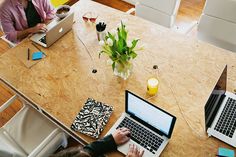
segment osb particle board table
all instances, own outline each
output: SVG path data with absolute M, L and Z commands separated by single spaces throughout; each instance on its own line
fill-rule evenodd
M 73 6 L 75 13 L 75 22 L 73 29 L 55 43 L 50 48 L 42 49 L 48 56 L 30 68 L 26 68 L 22 62 L 16 57 L 16 53 L 22 53 L 22 48 L 26 48 L 32 46 L 30 41 L 26 39 L 16 47 L 3 54 L 0 58 L 0 77 L 37 104 L 38 108 L 71 132 L 70 127 L 75 117 L 88 97 L 107 103 L 114 106 L 114 111 L 108 123 L 100 137 L 104 136 L 109 129 L 118 118 L 124 110 L 124 100 L 125 88 L 144 98 L 167 111 L 175 115 L 177 119 L 172 138 L 161 156 L 215 156 L 219 146 L 234 149 L 214 138 L 208 138 L 205 133 L 204 128 L 204 114 L 203 109 L 208 97 L 225 65 L 228 64 L 228 90 L 231 91 L 236 87 L 236 54 L 213 46 L 195 39 L 174 33 L 167 29 L 134 16 L 128 15 L 119 11 L 99 4 L 91 1 L 85 1 L 81 0 Z M 98 53 L 100 49 L 96 36 L 95 25 L 90 23 L 85 23 L 82 19 L 82 15 L 89 11 L 94 11 L 99 15 L 98 20 L 105 20 L 108 26 L 107 31 L 116 28 L 121 19 L 128 19 L 127 23 L 127 27 L 129 31 L 129 38 L 137 38 L 141 39 L 139 45 L 146 45 L 143 51 L 138 52 L 138 56 L 133 62 L 133 72 L 129 79 L 125 81 L 113 75 L 111 66 L 107 64 L 107 56 L 102 56 L 99 60 Z M 159 65 L 159 72 L 158 76 L 160 81 L 159 92 L 157 96 L 151 98 L 146 95 L 146 82 L 149 77 L 153 75 L 153 65 Z M 74 133 L 80 138 L 88 142 L 95 140 L 80 133 Z M 122 156 L 117 152 L 110 154 L 110 156 Z M 97 68 L 97 73 L 92 73 L 93 68 Z M 88 48 L 89 54 L 84 46 Z

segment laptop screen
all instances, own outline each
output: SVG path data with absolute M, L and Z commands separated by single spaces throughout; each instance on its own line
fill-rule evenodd
M 145 123 L 144 125 L 148 127 L 149 126 L 151 126 L 151 129 L 155 128 L 155 130 L 158 130 L 168 137 L 170 138 L 174 125 L 176 118 L 168 113 L 157 107 L 153 105 L 139 97 L 128 91 L 126 91 L 126 112 L 139 120 L 140 120 Z
M 205 129 L 209 128 L 211 125 L 217 113 L 219 108 L 222 103 L 223 99 L 225 96 L 226 87 L 227 75 L 227 65 L 226 65 L 222 73 L 209 97 L 204 109 L 205 111 L 205 125 L 206 125 Z

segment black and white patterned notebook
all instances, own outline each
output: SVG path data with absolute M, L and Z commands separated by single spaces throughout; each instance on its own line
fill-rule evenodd
M 98 138 L 104 127 L 107 123 L 113 111 L 113 107 L 101 102 L 99 102 L 91 98 L 88 98 L 87 101 L 76 117 L 71 127 L 73 130 L 78 131 L 85 134 L 95 138 Z

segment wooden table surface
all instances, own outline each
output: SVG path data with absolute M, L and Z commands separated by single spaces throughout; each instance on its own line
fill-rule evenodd
M 69 130 L 72 123 L 88 97 L 90 97 L 114 106 L 114 111 L 108 123 L 100 137 L 104 136 L 109 129 L 124 111 L 125 97 L 125 89 L 129 90 L 176 116 L 177 120 L 171 140 L 163 152 L 161 156 L 198 156 L 202 157 L 209 156 L 215 156 L 219 147 L 233 148 L 212 137 L 208 138 L 205 133 L 204 122 L 204 106 L 211 92 L 225 65 L 228 64 L 228 90 L 233 91 L 236 87 L 236 54 L 213 46 L 189 37 L 177 34 L 163 27 L 99 4 L 91 1 L 82 0 L 74 5 L 76 23 L 72 26 L 74 28 L 49 48 L 41 48 L 48 56 L 30 68 L 27 68 L 16 56 L 28 47 L 32 47 L 31 42 L 27 39 L 16 47 L 3 54 L 0 58 L 0 77 L 9 83 L 37 104 L 40 108 L 62 124 Z M 140 38 L 139 46 L 144 45 L 144 50 L 138 52 L 138 56 L 133 62 L 133 72 L 129 79 L 125 81 L 113 75 L 111 65 L 107 65 L 107 56 L 102 56 L 99 60 L 98 53 L 101 49 L 98 43 L 94 24 L 86 23 L 82 20 L 82 15 L 89 11 L 95 11 L 98 15 L 98 20 L 104 20 L 108 26 L 107 31 L 116 28 L 121 19 L 128 19 L 127 23 L 127 27 L 129 31 L 129 38 Z M 159 92 L 156 97 L 150 97 L 146 95 L 146 80 L 156 72 L 152 70 L 153 65 L 159 65 L 159 71 L 158 77 L 160 81 Z M 87 142 L 95 140 L 80 133 L 75 133 Z M 122 156 L 117 151 L 109 156 Z M 94 67 L 99 71 L 95 74 L 91 73 Z M 89 52 L 89 54 L 84 46 L 85 44 Z

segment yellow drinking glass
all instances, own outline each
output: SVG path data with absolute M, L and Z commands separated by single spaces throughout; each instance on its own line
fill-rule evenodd
M 148 79 L 147 84 L 147 93 L 151 96 L 157 95 L 156 94 L 158 91 L 159 80 L 157 78 L 153 77 L 152 77 Z

